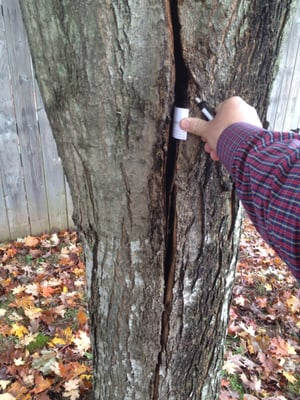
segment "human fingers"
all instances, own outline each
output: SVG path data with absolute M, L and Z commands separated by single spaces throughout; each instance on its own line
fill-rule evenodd
M 204 150 L 208 153 L 209 153 L 213 150 L 209 144 L 210 143 L 205 143 L 204 148 Z
M 198 118 L 189 117 L 184 119 L 180 121 L 180 124 L 181 128 L 191 133 L 201 137 L 204 140 L 206 140 L 207 134 L 207 128 L 208 122 Z
M 241 104 L 247 104 L 241 97 L 237 96 L 233 96 L 219 103 L 215 108 L 215 112 L 218 112 L 224 105 L 228 106 L 233 107 L 237 106 Z
M 219 159 L 219 158 L 215 150 L 207 143 L 205 143 L 204 149 L 210 156 L 213 161 L 218 161 Z
M 221 125 L 222 122 L 222 128 L 224 129 L 231 124 L 237 122 L 246 122 L 261 127 L 262 125 L 255 108 L 251 106 L 239 96 L 234 96 L 219 104 L 216 108 L 216 114 Z
M 219 157 L 216 152 L 217 151 L 212 150 L 210 153 L 210 156 L 213 161 L 219 161 Z

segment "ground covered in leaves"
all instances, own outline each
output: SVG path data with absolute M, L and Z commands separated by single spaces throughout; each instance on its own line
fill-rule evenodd
M 71 400 L 91 398 L 91 354 L 85 293 L 85 274 L 81 247 L 75 232 L 62 232 L 58 234 L 31 237 L 0 245 L 0 400 Z M 274 253 L 259 237 L 250 223 L 246 221 L 241 242 L 241 250 L 230 315 L 220 400 L 295 400 L 300 398 L 300 290 L 292 276 Z
M 91 355 L 85 294 L 85 271 L 82 259 L 82 249 L 78 241 L 76 233 L 63 232 L 59 234 L 47 235 L 40 237 L 30 237 L 0 246 L 0 400 L 21 400 L 84 399 L 91 390 Z
M 241 400 L 293 400 L 300 399 L 300 288 L 283 263 L 258 235 L 250 222 L 246 219 L 240 246 L 240 257 L 230 313 L 230 322 L 228 332 L 220 400 L 236 399 Z

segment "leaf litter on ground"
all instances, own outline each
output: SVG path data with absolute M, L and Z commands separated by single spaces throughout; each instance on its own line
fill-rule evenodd
M 56 234 L 28 237 L 0 245 L 0 400 L 45 400 L 62 399 L 71 400 L 91 398 L 92 378 L 91 352 L 85 291 L 85 267 L 83 262 L 82 251 L 76 232 L 64 231 Z M 240 246 L 240 254 L 232 300 L 221 386 L 220 400 L 295 400 L 300 398 L 300 296 L 299 287 L 284 264 L 259 236 L 247 218 L 244 223 Z
M 85 268 L 82 255 L 82 248 L 75 232 L 64 231 L 57 234 L 28 237 L 0 245 L 0 399 L 37 400 L 67 399 L 72 400 L 88 398 L 92 388 L 91 365 L 91 351 L 89 333 L 87 307 L 85 295 Z
M 300 398 L 300 287 L 285 265 L 259 235 L 247 217 L 244 222 L 243 231 L 240 244 L 240 253 L 230 311 L 230 315 L 221 388 L 220 400 L 236 399 L 241 400 L 295 400 Z

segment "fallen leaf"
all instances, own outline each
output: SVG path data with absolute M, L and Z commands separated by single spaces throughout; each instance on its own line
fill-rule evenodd
M 290 308 L 292 312 L 292 313 L 296 313 L 300 311 L 300 298 L 293 295 L 288 299 L 287 298 L 286 302 Z
M 43 310 L 44 309 L 40 308 L 30 307 L 32 308 L 28 308 L 24 309 L 24 312 L 27 317 L 31 320 L 38 318 L 40 318 L 41 315 Z
M 29 333 L 28 329 L 24 326 L 16 323 L 14 325 L 13 323 L 10 333 L 13 335 L 17 336 L 18 338 L 22 338 L 24 335 Z
M 246 326 L 242 321 L 239 325 L 242 329 L 244 332 L 239 334 L 241 336 L 245 336 L 245 334 L 246 332 L 246 335 L 255 336 L 255 329 L 250 325 L 251 326 Z
M 58 344 L 58 346 L 62 345 L 62 346 L 66 345 L 66 343 L 65 339 L 59 337 L 55 337 L 51 340 L 51 344 L 54 344 L 52 345 L 57 346 Z
M 255 375 L 251 376 L 250 379 L 243 373 L 240 376 L 241 379 L 244 385 L 248 387 L 253 391 L 255 392 L 259 392 L 261 388 L 261 380 Z
M 28 284 L 25 289 L 25 292 L 29 294 L 31 294 L 35 297 L 38 297 L 39 295 L 39 288 L 40 286 L 36 283 L 31 283 L 33 284 Z
M 38 246 L 40 242 L 38 238 L 36 237 L 31 236 L 27 236 L 25 239 L 25 246 L 32 248 L 36 247 Z
M 53 287 L 49 286 L 41 286 L 40 289 L 40 293 L 41 293 L 43 297 L 50 297 L 55 293 L 55 289 Z
M 11 248 L 9 248 L 6 253 L 9 258 L 13 258 L 17 253 L 17 249 L 13 247 Z
M 16 295 L 21 293 L 24 292 L 25 288 L 25 286 L 23 285 L 19 285 L 15 287 L 12 291 L 13 294 Z
M 90 338 L 85 331 L 80 331 L 79 333 L 79 337 L 73 339 L 73 343 L 76 345 L 76 349 L 82 357 L 90 348 L 91 346 Z
M 50 388 L 53 382 L 53 380 L 48 378 L 44 378 L 42 375 L 39 375 L 35 377 L 35 386 L 33 390 L 32 388 L 32 393 L 33 393 L 37 394 L 45 391 L 45 390 Z
M 0 308 L 0 318 L 4 316 L 5 316 L 5 315 L 7 311 L 6 309 Z
M 33 367 L 37 369 L 45 375 L 49 374 L 52 370 L 53 365 L 55 365 L 56 361 L 56 354 L 54 351 L 48 350 L 42 350 L 40 355 L 39 355 L 33 360 L 32 365 Z
M 16 298 L 13 302 L 9 304 L 10 307 L 21 308 L 25 309 L 26 308 L 34 307 L 34 300 L 33 296 L 30 295 L 26 296 L 22 295 L 21 297 Z
M 88 319 L 86 312 L 82 309 L 80 309 L 77 314 L 77 321 L 78 321 L 80 325 L 85 325 L 87 323 Z
M 6 388 L 11 382 L 10 380 L 0 380 L 0 386 L 2 390 L 5 390 Z
M 226 360 L 224 363 L 223 368 L 223 370 L 227 372 L 227 373 L 232 375 L 236 373 L 236 372 L 240 370 L 240 368 L 234 363 L 230 360 Z
M 274 337 L 270 342 L 270 351 L 278 356 L 296 355 L 297 354 L 294 346 L 291 345 L 281 337 Z
M 21 366 L 25 364 L 25 362 L 22 358 L 21 356 L 20 358 L 18 358 L 14 359 L 14 364 L 17 366 Z
M 297 382 L 297 378 L 293 377 L 295 376 L 289 372 L 285 371 L 282 372 L 282 373 L 285 378 L 291 383 L 293 384 Z
M 17 398 L 12 395 L 8 393 L 4 394 L 0 394 L 0 400 L 17 400 L 15 399 Z
M 79 390 L 80 380 L 78 379 L 68 380 L 64 385 L 65 389 L 64 396 L 66 397 L 70 397 L 71 400 L 75 400 L 79 398 L 80 396 Z

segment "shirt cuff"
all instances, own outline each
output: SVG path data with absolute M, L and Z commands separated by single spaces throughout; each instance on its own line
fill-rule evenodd
M 220 136 L 217 145 L 217 153 L 221 162 L 231 174 L 234 162 L 234 159 L 238 150 L 245 146 L 248 141 L 253 137 L 258 135 L 263 129 L 259 127 L 246 123 L 242 122 L 238 122 L 231 125 L 224 130 Z

